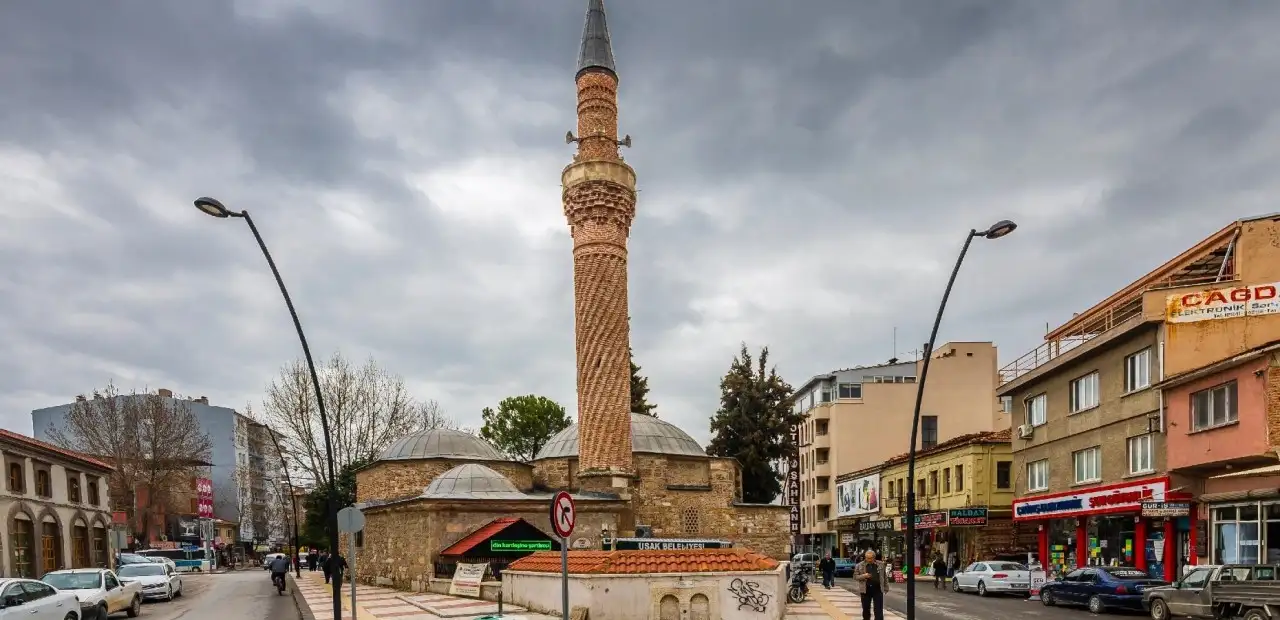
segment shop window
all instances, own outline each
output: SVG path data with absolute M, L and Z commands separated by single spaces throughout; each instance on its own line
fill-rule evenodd
M 951 493 L 951 468 L 947 468 L 943 470 L 943 493 Z
M 859 383 L 842 383 L 838 385 L 838 399 L 862 399 L 862 385 Z
M 1028 491 L 1041 491 L 1049 489 L 1049 463 L 1047 459 L 1032 462 L 1027 464 L 1027 485 Z
M 998 489 L 1011 489 L 1012 476 L 1011 474 L 1012 462 L 1006 461 L 997 462 L 996 475 L 996 485 Z
M 955 465 L 955 474 L 956 478 L 955 483 L 956 492 L 962 492 L 965 490 L 964 473 L 964 469 L 963 465 Z
M 1099 373 L 1096 371 L 1071 381 L 1069 387 L 1069 411 L 1073 413 L 1096 407 L 1099 403 Z
M 1129 474 L 1137 474 L 1148 473 L 1154 471 L 1153 435 L 1148 434 L 1129 438 L 1127 442 L 1128 446 Z
M 1128 393 L 1147 388 L 1150 384 L 1151 354 L 1151 348 L 1146 348 L 1125 358 L 1125 392 Z
M 1260 558 L 1260 535 L 1259 512 L 1257 503 L 1239 506 L 1217 507 L 1212 509 L 1214 536 L 1214 562 L 1221 564 L 1257 564 Z
M 1039 394 L 1028 399 L 1024 402 L 1026 423 L 1032 426 L 1037 426 L 1044 425 L 1047 421 L 1047 394 Z
M 1133 566 L 1135 562 L 1134 553 L 1136 543 L 1134 518 L 1130 515 L 1100 516 L 1090 518 L 1086 531 L 1089 537 L 1086 541 L 1088 563 L 1097 566 Z
M 938 416 L 922 416 L 921 423 L 921 449 L 926 450 L 936 447 L 938 443 Z
M 1097 446 L 1072 453 L 1075 473 L 1074 480 L 1076 484 L 1099 481 L 1101 479 L 1100 470 L 1101 453 Z
M 1197 431 L 1224 425 L 1236 422 L 1238 418 L 1237 405 L 1237 385 L 1236 381 L 1231 382 L 1193 393 L 1190 397 L 1191 401 L 1192 431 Z

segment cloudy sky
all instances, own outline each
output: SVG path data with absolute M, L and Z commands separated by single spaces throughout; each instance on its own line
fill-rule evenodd
M 4 2 L 0 19 L 0 426 L 30 433 L 30 411 L 113 381 L 124 389 L 164 387 L 226 405 L 260 404 L 264 386 L 299 349 L 289 319 L 258 249 L 242 221 L 210 219 L 190 206 L 194 197 L 209 194 L 253 214 L 277 258 L 317 355 L 374 356 L 423 398 L 437 398 L 462 423 L 477 424 L 479 409 L 511 394 L 542 393 L 575 410 L 570 239 L 560 203 L 559 172 L 573 154 L 562 138 L 574 125 L 574 68 L 586 0 L 263 0 L 180 2 Z M 770 346 L 780 370 L 794 385 L 830 368 L 878 362 L 911 350 L 924 340 L 948 271 L 966 231 L 1008 217 L 1021 225 L 1013 237 L 976 244 L 957 285 L 942 339 L 996 340 L 1006 362 L 1035 346 L 1042 333 L 1237 217 L 1276 211 L 1278 4 L 1267 2 L 1017 2 L 862 0 L 612 0 L 607 5 L 621 81 L 621 131 L 635 138 L 625 155 L 639 175 L 641 193 L 630 245 L 632 340 L 662 415 L 704 441 L 722 373 L 741 342 Z

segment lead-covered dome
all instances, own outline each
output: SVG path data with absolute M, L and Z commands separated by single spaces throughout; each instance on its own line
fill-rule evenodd
M 443 473 L 431 482 L 421 497 L 436 499 L 482 499 L 493 500 L 516 499 L 529 499 L 526 495 L 520 492 L 511 481 L 497 471 L 483 465 L 472 463 L 467 463 L 453 468 Z
M 685 456 L 706 456 L 705 452 L 693 438 L 674 425 L 652 416 L 631 413 L 632 452 Z M 551 438 L 547 444 L 540 450 L 535 459 L 574 457 L 579 456 L 579 447 L 578 424 L 573 424 Z
M 398 439 L 385 450 L 379 460 L 454 459 L 504 461 L 510 459 L 486 440 L 466 432 L 455 430 L 438 428 L 414 433 Z

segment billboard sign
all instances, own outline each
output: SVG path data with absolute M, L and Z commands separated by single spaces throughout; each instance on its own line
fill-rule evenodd
M 205 478 L 197 478 L 196 483 L 198 514 L 199 518 L 213 518 L 214 514 L 213 489 L 213 484 L 212 480 Z
M 837 484 L 836 489 L 838 505 L 837 510 L 837 517 L 862 515 L 876 513 L 880 511 L 880 474 L 876 473 L 871 475 Z
M 800 505 L 801 496 L 800 485 L 799 449 L 800 441 L 800 425 L 794 425 L 791 430 L 791 434 L 794 450 L 789 459 L 786 486 L 786 500 L 790 508 L 790 531 L 793 536 L 799 535 L 802 523 L 801 518 L 802 513 Z
M 1166 301 L 1166 323 L 1185 323 L 1274 314 L 1280 314 L 1280 283 L 1268 283 L 1266 284 L 1242 285 L 1226 288 L 1169 295 Z

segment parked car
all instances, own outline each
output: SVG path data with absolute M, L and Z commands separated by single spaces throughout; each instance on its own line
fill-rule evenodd
M 271 553 L 263 556 L 262 563 L 262 568 L 265 570 L 269 570 L 272 561 L 278 558 L 288 558 L 287 554 L 281 553 Z
M 123 583 L 114 571 L 103 569 L 72 569 L 49 572 L 40 580 L 59 590 L 72 592 L 78 600 L 83 620 L 105 620 L 112 614 L 124 612 L 132 619 L 140 614 L 142 598 L 140 583 Z M 148 562 L 144 565 L 156 566 L 156 564 Z
M 121 567 L 118 573 L 120 580 L 125 584 L 136 582 L 140 584 L 143 599 L 162 599 L 170 602 L 175 598 L 182 596 L 183 580 L 175 569 L 165 564 L 156 563 L 154 564 L 134 564 Z
M 1040 590 L 1041 601 L 1045 606 L 1062 605 L 1086 605 L 1092 613 L 1098 614 L 1110 609 L 1117 609 L 1143 611 L 1143 595 L 1147 589 L 1167 585 L 1165 581 L 1151 578 L 1146 572 L 1132 567 L 1087 567 L 1075 570 L 1056 580 L 1045 583 Z
M 1021 563 L 1001 561 L 976 562 L 954 573 L 951 583 L 954 592 L 975 592 L 980 596 L 985 596 L 989 593 L 1012 594 L 1024 596 L 1029 595 L 1030 581 L 1029 568 Z
M 1196 567 L 1171 585 L 1148 589 L 1144 593 L 1143 602 L 1154 620 L 1168 620 L 1173 617 L 1210 618 L 1243 618 L 1247 620 L 1261 620 L 1272 616 L 1265 610 L 1280 606 L 1280 582 L 1276 581 L 1280 569 L 1278 565 L 1211 565 Z
M 78 600 L 73 593 L 61 591 L 45 583 L 33 580 L 12 578 L 13 579 L 0 579 L 0 620 L 81 620 L 82 616 Z
M 144 555 L 133 553 L 120 553 L 117 557 L 117 565 L 120 566 L 136 563 L 146 563 L 151 562 L 151 559 Z
M 856 564 L 855 560 L 852 558 L 835 558 L 835 566 L 834 575 L 837 577 L 853 577 L 853 570 Z
M 176 571 L 178 568 L 174 560 L 168 557 L 150 554 L 143 552 L 143 557 L 147 558 L 150 562 L 163 564 Z

